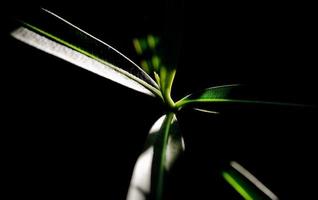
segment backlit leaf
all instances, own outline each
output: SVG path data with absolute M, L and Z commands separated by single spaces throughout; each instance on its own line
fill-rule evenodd
M 183 139 L 178 129 L 177 121 L 175 116 L 172 112 L 168 114 L 163 116 L 157 120 L 151 129 L 148 137 L 146 143 L 145 148 L 143 152 L 139 157 L 136 163 L 133 173 L 127 197 L 127 200 L 141 200 L 152 199 L 161 200 L 162 198 L 165 172 L 169 171 L 180 154 L 180 153 L 184 151 L 184 144 Z
M 230 168 L 227 170 L 223 171 L 222 175 L 225 181 L 234 189 L 246 200 L 278 200 L 278 197 L 271 191 L 253 175 L 251 173 L 238 163 L 234 161 L 233 160 L 230 164 Z
M 231 84 L 233 85 L 227 85 L 212 87 L 203 90 L 189 95 L 180 100 L 176 103 L 176 108 L 180 109 L 184 106 L 190 104 L 196 104 L 196 107 L 198 107 L 198 104 L 209 104 L 222 103 L 255 104 L 275 105 L 294 106 L 305 106 L 300 104 L 287 103 L 267 101 L 261 101 L 252 99 L 244 98 L 242 94 L 241 96 L 240 89 L 242 89 L 241 85 L 235 84 Z
M 161 96 L 159 88 L 156 82 L 145 72 L 133 62 L 117 50 L 104 42 L 89 34 L 57 15 L 47 10 L 42 9 L 38 16 L 31 19 L 26 19 L 22 22 L 22 26 L 11 33 L 13 37 L 21 41 L 45 52 L 60 58 L 99 75 L 137 91 L 154 96 Z

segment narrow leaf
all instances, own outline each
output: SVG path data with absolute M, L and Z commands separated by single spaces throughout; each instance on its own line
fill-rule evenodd
M 179 132 L 177 123 L 175 115 L 172 113 L 160 117 L 155 123 L 151 129 L 148 137 L 146 141 L 145 149 L 138 159 L 135 166 L 132 177 L 127 197 L 127 200 L 141 200 L 152 199 L 161 200 L 162 198 L 165 172 L 169 171 L 180 154 L 180 153 L 184 151 L 184 144 L 183 139 Z
M 156 36 L 150 34 L 146 36 L 148 37 L 138 38 L 134 38 L 133 41 L 133 45 L 137 54 L 140 59 L 140 63 L 142 68 L 151 76 L 152 76 L 154 72 L 158 72 L 159 70 L 161 60 L 159 56 L 157 54 L 157 47 L 159 43 L 159 38 Z
M 238 163 L 234 161 L 233 160 L 230 164 L 230 168 L 227 170 L 223 171 L 222 175 L 225 181 L 234 189 L 246 200 L 266 200 L 264 199 L 273 200 L 278 200 L 278 197 L 271 191 L 253 175 L 251 173 Z
M 244 98 L 240 93 L 241 86 L 237 84 L 232 84 L 234 85 L 227 85 L 212 87 L 203 90 L 189 95 L 180 100 L 176 103 L 176 107 L 179 109 L 188 104 L 192 104 L 197 103 L 195 104 L 206 103 L 230 103 L 251 104 L 263 104 L 274 105 L 295 106 L 304 106 L 300 104 L 285 103 L 279 102 L 266 101 L 262 101 L 249 99 Z
M 194 110 L 205 113 L 214 114 L 219 114 L 219 112 L 209 110 L 197 108 L 193 108 Z
M 166 66 L 161 66 L 160 71 L 160 83 L 161 89 L 163 96 L 163 97 L 166 102 L 170 107 L 174 107 L 174 103 L 171 97 L 171 94 L 172 86 L 176 71 L 176 69 L 171 69 L 164 67 Z
M 109 45 L 84 31 L 57 15 L 43 8 L 36 19 L 26 19 L 22 24 L 22 26 L 11 33 L 13 37 L 21 41 L 45 52 L 60 58 L 99 75 L 137 91 L 154 96 L 161 96 L 157 83 L 145 72 L 133 62 L 117 50 Z

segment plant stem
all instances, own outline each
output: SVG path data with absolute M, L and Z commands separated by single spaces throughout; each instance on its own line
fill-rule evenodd
M 186 104 L 189 102 L 183 100 L 183 99 L 180 100 L 175 103 L 175 109 L 179 110 L 180 109 Z
M 167 114 L 166 121 L 164 124 L 166 124 L 166 125 L 162 133 L 164 135 L 160 136 L 162 137 L 162 144 L 161 142 L 162 148 L 161 156 L 159 158 L 159 165 L 158 180 L 156 188 L 156 191 L 155 200 L 162 200 L 163 195 L 164 177 L 165 167 L 167 148 L 168 140 L 170 131 L 171 123 L 173 119 L 174 113 L 170 112 L 172 113 Z
M 164 99 L 168 106 L 171 110 L 175 110 L 175 104 L 173 100 L 170 95 L 170 93 L 166 94 L 168 93 L 164 93 Z
M 171 97 L 171 92 L 172 86 L 174 79 L 176 71 L 175 69 L 169 71 L 165 68 L 161 68 L 160 75 L 162 76 L 160 77 L 161 83 L 161 89 L 163 97 L 165 103 L 169 108 L 170 109 L 174 111 L 175 109 L 175 103 Z

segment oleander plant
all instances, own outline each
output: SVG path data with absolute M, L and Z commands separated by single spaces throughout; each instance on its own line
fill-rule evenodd
M 11 33 L 12 37 L 35 48 L 64 60 L 136 91 L 144 95 L 148 95 L 158 99 L 163 105 L 165 114 L 156 121 L 151 128 L 143 150 L 135 164 L 127 195 L 127 200 L 143 200 L 147 199 L 160 200 L 164 199 L 165 179 L 187 146 L 184 141 L 177 119 L 180 111 L 188 109 L 210 114 L 217 116 L 220 111 L 209 109 L 209 104 L 215 107 L 229 103 L 238 105 L 255 104 L 297 106 L 294 104 L 290 104 L 241 98 L 237 91 L 243 86 L 236 84 L 224 85 L 209 87 L 190 94 L 178 100 L 173 99 L 171 94 L 174 80 L 177 70 L 176 66 L 169 64 L 161 54 L 161 44 L 165 43 L 164 39 L 150 33 L 144 37 L 135 38 L 132 42 L 136 52 L 141 58 L 140 66 L 111 46 L 79 28 L 60 16 L 43 8 L 36 19 L 19 19 L 20 27 Z M 264 199 L 277 199 L 279 198 L 238 162 L 232 161 L 227 168 L 220 172 L 220 176 L 243 198 L 247 200 Z M 58 31 L 63 29 L 63 35 Z

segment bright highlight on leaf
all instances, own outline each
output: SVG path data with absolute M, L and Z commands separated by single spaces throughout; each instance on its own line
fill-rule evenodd
M 223 172 L 223 176 L 226 181 L 246 200 L 255 200 L 241 185 L 233 176 L 226 172 Z
M 104 49 L 111 49 L 112 53 L 122 57 L 126 62 L 125 68 L 119 67 L 85 50 L 78 45 L 71 43 L 29 23 L 22 23 L 23 26 L 10 33 L 13 37 L 21 41 L 45 52 L 58 57 L 71 63 L 88 70 L 113 81 L 140 92 L 153 96 L 161 96 L 157 83 L 151 79 L 147 73 L 143 71 L 134 63 L 112 47 L 90 35 L 51 12 L 46 10 L 42 10 L 45 12 L 56 20 L 57 22 L 62 24 L 75 32 L 76 31 L 86 36 L 85 40 L 94 43 L 100 46 L 104 46 Z M 126 67 L 130 65 L 130 69 Z
M 214 114 L 221 114 L 219 112 L 207 110 L 198 108 L 193 108 L 194 110 L 205 113 Z
M 136 163 L 132 177 L 127 197 L 127 200 L 145 200 L 150 195 L 152 199 L 161 200 L 163 192 L 164 180 L 165 173 L 170 170 L 174 163 L 178 157 L 184 150 L 184 144 L 183 139 L 179 131 L 176 119 L 174 113 L 170 113 L 163 116 L 157 120 L 151 129 L 148 137 L 146 141 L 145 151 L 140 155 Z
M 199 92 L 188 95 L 176 103 L 177 108 L 178 107 L 181 107 L 185 105 L 190 103 L 207 102 L 215 102 L 222 101 L 226 101 L 230 100 L 228 99 L 232 90 L 239 86 L 238 84 L 234 84 L 232 85 L 228 85 L 212 87 L 205 89 Z
M 278 200 L 278 197 L 254 176 L 251 173 L 238 163 L 234 161 L 230 162 L 231 168 L 227 170 L 222 172 L 222 175 L 225 181 L 229 183 L 245 200 Z
M 241 94 L 240 96 L 239 89 L 242 89 L 242 86 L 238 84 L 233 84 L 231 85 L 225 85 L 213 87 L 208 88 L 198 92 L 188 95 L 180 100 L 175 104 L 176 108 L 180 109 L 186 105 L 197 104 L 205 104 L 224 103 L 247 104 L 275 105 L 286 106 L 305 106 L 300 104 L 284 103 L 279 102 L 263 101 L 254 100 L 248 99 L 244 99 Z

